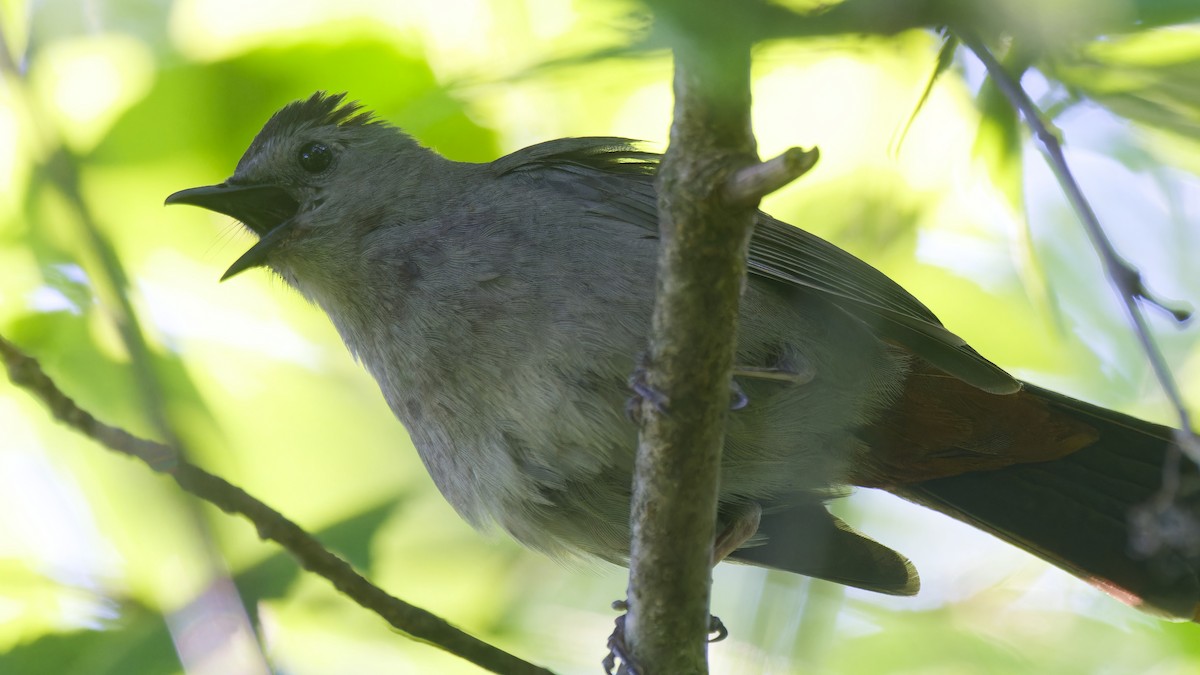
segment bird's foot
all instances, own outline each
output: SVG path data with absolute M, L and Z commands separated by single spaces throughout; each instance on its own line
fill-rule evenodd
M 649 384 L 647 380 L 648 364 L 648 358 L 646 354 L 642 354 L 638 359 L 638 363 L 628 380 L 628 385 L 634 394 L 626 402 L 625 410 L 626 418 L 635 423 L 640 423 L 643 404 L 648 403 L 653 406 L 656 412 L 663 414 L 668 413 L 669 401 L 666 395 Z
M 637 675 L 637 668 L 636 664 L 629 655 L 625 633 L 625 626 L 628 607 L 628 603 L 622 599 L 612 602 L 612 609 L 622 612 L 614 621 L 614 629 L 608 640 L 607 644 L 609 651 L 601 663 L 607 675 Z
M 714 615 L 710 615 L 709 620 L 709 625 L 708 630 L 709 634 L 708 643 L 714 643 L 719 642 L 727 638 L 729 633 L 728 630 L 720 618 Z
M 607 675 L 637 675 L 638 669 L 635 661 L 630 657 L 625 634 L 625 626 L 628 607 L 628 603 L 622 599 L 612 602 L 612 609 L 622 612 L 614 621 L 614 629 L 608 640 L 609 652 L 603 660 L 602 665 Z M 710 614 L 708 630 L 709 635 L 708 642 L 713 643 L 721 641 L 728 637 L 728 630 L 719 617 Z

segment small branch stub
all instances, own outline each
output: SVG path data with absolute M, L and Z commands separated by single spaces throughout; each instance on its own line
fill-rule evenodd
M 755 207 L 763 197 L 783 187 L 806 173 L 814 167 L 819 158 L 819 150 L 815 147 L 810 150 L 793 147 L 773 159 L 743 168 L 733 173 L 728 180 L 724 192 L 724 199 L 728 205 L 738 207 Z

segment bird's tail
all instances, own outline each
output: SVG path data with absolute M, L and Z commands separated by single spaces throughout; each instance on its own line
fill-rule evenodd
M 1162 547 L 1157 552 L 1140 552 L 1134 538 L 1146 536 L 1141 527 L 1131 526 L 1131 513 L 1147 504 L 1162 488 L 1164 462 L 1168 461 L 1174 430 L 1082 402 L 1026 384 L 1026 389 L 1055 409 L 1096 429 L 1100 438 L 1087 447 L 1060 459 L 961 475 L 891 488 L 892 492 L 924 506 L 941 511 L 1029 551 L 1144 610 L 1190 620 L 1200 620 L 1200 536 L 1194 534 L 1190 553 L 1184 546 Z M 1196 467 L 1185 459 L 1181 464 L 1183 486 L 1198 480 Z M 1197 514 L 1197 503 L 1185 506 Z

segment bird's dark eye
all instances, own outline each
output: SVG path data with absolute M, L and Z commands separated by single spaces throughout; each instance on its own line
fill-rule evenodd
M 319 173 L 329 167 L 333 158 L 332 150 L 328 146 L 323 143 L 317 142 L 312 142 L 305 145 L 299 150 L 298 159 L 300 166 L 306 171 L 312 173 Z

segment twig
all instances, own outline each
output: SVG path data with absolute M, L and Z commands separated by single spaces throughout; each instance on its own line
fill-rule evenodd
M 28 116 L 34 130 L 31 136 L 45 143 L 43 151 L 34 153 L 33 174 L 35 182 L 47 181 L 59 191 L 76 217 L 67 220 L 79 228 L 78 241 L 91 252 L 98 271 L 94 278 L 102 300 L 98 306 L 115 327 L 130 358 L 130 370 L 140 398 L 139 404 L 159 436 L 173 443 L 171 456 L 145 457 L 152 466 L 173 462 L 186 454 L 181 443 L 177 443 L 164 406 L 164 390 L 154 365 L 154 359 L 128 294 L 130 285 L 124 267 L 84 196 L 79 173 L 80 160 L 61 141 L 48 116 L 41 113 L 26 83 L 26 72 L 35 38 L 33 31 L 29 30 L 29 40 L 19 64 L 11 59 L 4 26 L 0 25 L 0 49 L 5 55 L 0 61 L 0 71 L 11 76 L 17 99 L 29 105 Z M 192 500 L 184 502 L 184 508 L 192 522 L 208 572 L 215 579 L 209 590 L 231 607 L 242 607 L 237 591 L 220 564 L 210 526 Z M 206 646 L 204 654 L 197 654 L 197 642 L 183 638 L 171 621 L 167 623 L 184 666 L 196 659 L 211 658 L 214 647 Z M 239 610 L 230 634 L 255 634 L 248 616 Z M 111 437 L 125 432 L 100 423 L 89 416 L 94 432 Z M 252 657 L 257 663 L 251 667 L 254 672 L 267 672 L 266 656 L 259 649 Z M 64 402 L 73 406 L 69 398 L 63 397 Z M 209 605 L 201 604 L 203 613 Z
M 785 186 L 811 169 L 816 163 L 819 157 L 819 151 L 815 148 L 809 150 L 793 147 L 773 159 L 745 167 L 735 172 L 729 179 L 725 188 L 725 200 L 730 206 L 755 207 L 763 197 Z
M 361 576 L 346 562 L 326 549 L 310 534 L 269 506 L 228 482 L 188 462 L 171 446 L 135 436 L 122 429 L 102 423 L 62 392 L 34 359 L 0 336 L 0 354 L 12 382 L 40 399 L 58 420 L 112 450 L 141 460 L 157 472 L 169 474 L 184 490 L 213 504 L 228 513 L 242 515 L 252 522 L 261 538 L 274 541 L 290 552 L 302 568 L 326 578 L 337 589 L 363 607 L 376 613 L 397 629 L 420 641 L 433 645 L 493 672 L 508 675 L 550 675 L 550 671 L 525 661 L 466 633 L 433 614 L 390 595 Z
M 1101 259 L 1105 270 L 1135 328 L 1135 332 L 1157 378 L 1179 420 L 1181 432 L 1177 434 L 1178 442 L 1171 446 L 1172 454 L 1182 450 L 1194 462 L 1200 465 L 1200 441 L 1194 433 L 1189 414 L 1177 385 L 1161 352 L 1154 341 L 1138 303 L 1139 299 L 1169 312 L 1179 323 L 1190 319 L 1189 311 L 1169 307 L 1148 292 L 1138 270 L 1120 256 L 1104 232 L 1094 212 L 1069 168 L 1059 138 L 1046 127 L 1037 108 L 1017 81 L 1013 79 L 977 36 L 968 31 L 955 29 L 955 34 L 982 62 L 996 85 L 1022 115 L 1038 140 L 1050 166 L 1082 223 Z M 1164 505 L 1173 501 L 1179 486 L 1177 458 L 1170 457 L 1164 465 L 1163 489 L 1159 501 Z

